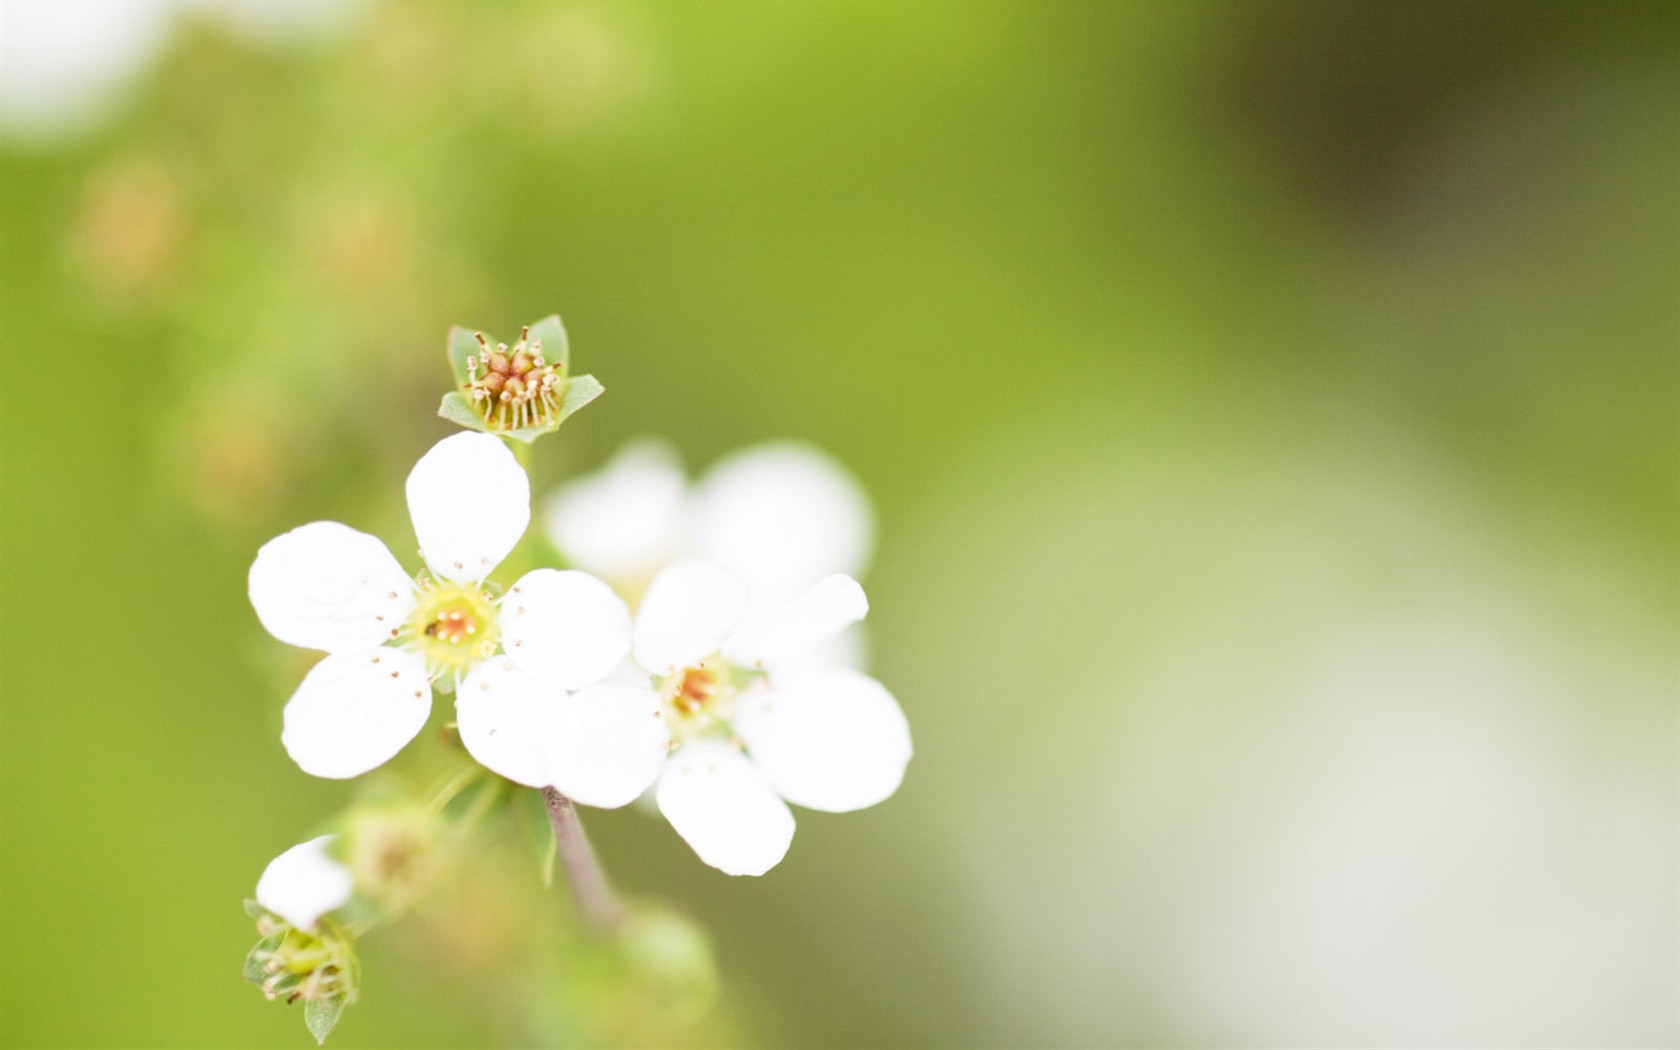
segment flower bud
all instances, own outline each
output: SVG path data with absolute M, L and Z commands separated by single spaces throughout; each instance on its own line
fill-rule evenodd
M 441 861 L 440 849 L 443 829 L 439 818 L 417 803 L 374 803 L 357 807 L 347 815 L 344 834 L 346 863 L 359 892 L 393 910 L 415 905 L 436 875 Z
M 619 953 L 644 1004 L 674 1023 L 694 1023 L 712 1010 L 719 992 L 719 976 L 708 936 L 694 921 L 676 911 L 660 906 L 643 903 L 633 907 L 617 937 Z
M 255 919 L 260 939 L 245 958 L 244 978 L 258 986 L 269 1001 L 303 1002 L 305 1023 L 318 1042 L 324 1042 L 346 1005 L 356 1000 L 358 968 L 351 935 L 327 914 L 349 904 L 352 892 L 352 874 L 329 853 L 336 837 L 323 836 L 290 848 L 268 864 L 257 884 L 256 899 L 245 902 L 246 913 Z

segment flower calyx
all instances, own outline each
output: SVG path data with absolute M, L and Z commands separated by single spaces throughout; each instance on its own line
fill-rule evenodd
M 604 388 L 591 376 L 569 374 L 569 342 L 558 314 L 524 326 L 519 339 L 511 345 L 496 340 L 479 331 L 456 326 L 449 331 L 447 351 L 457 388 L 445 395 L 437 414 L 464 427 L 530 443 L 538 436 L 556 430 L 565 419 L 601 394 Z
M 309 929 L 298 928 L 254 901 L 245 902 L 246 913 L 255 919 L 260 940 L 249 952 L 244 963 L 244 978 L 257 986 L 268 1000 L 304 1004 L 305 1024 L 322 1045 L 346 1006 L 356 1001 L 359 969 L 351 934 L 337 923 L 324 917 Z

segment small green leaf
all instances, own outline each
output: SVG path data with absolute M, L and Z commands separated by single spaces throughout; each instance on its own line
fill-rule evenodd
M 453 326 L 449 329 L 447 343 L 447 354 L 457 388 L 465 387 L 469 381 L 467 359 L 480 353 L 481 349 L 476 330 L 469 329 L 458 326 Z
M 529 325 L 528 339 L 540 342 L 544 359 L 548 362 L 569 365 L 569 339 L 558 314 L 548 316 Z
M 306 1026 L 319 1045 L 324 1045 L 327 1038 L 338 1022 L 347 1001 L 346 997 L 335 996 L 327 999 L 311 999 L 304 1003 L 304 1018 Z
M 254 920 L 260 920 L 270 912 L 253 899 L 245 899 L 243 902 L 244 913 L 250 918 Z
M 514 817 L 525 833 L 532 855 L 538 866 L 537 873 L 545 888 L 552 885 L 558 851 L 547 809 L 540 791 L 516 791 L 513 798 Z
M 557 420 L 557 425 L 604 393 L 604 387 L 591 375 L 570 376 L 566 386 Z
M 457 390 L 443 395 L 437 414 L 444 419 L 475 431 L 488 432 L 489 428 L 483 419 L 472 408 L 465 395 Z

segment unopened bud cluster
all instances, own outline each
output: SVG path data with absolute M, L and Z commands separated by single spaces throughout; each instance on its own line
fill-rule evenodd
M 520 340 L 511 347 L 505 343 L 492 344 L 482 333 L 474 333 L 482 352 L 467 358 L 466 394 L 472 406 L 490 429 L 510 431 L 528 427 L 548 426 L 557 418 L 564 394 L 566 380 L 563 361 L 549 362 L 545 359 L 541 339 L 532 339 L 528 325 L 522 332 Z
M 407 908 L 418 901 L 443 862 L 439 849 L 445 830 L 439 817 L 419 805 L 390 804 L 358 807 L 348 815 L 346 863 L 359 890 L 389 909 Z

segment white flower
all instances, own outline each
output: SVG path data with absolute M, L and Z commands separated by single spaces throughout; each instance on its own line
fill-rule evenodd
M 657 571 L 676 557 L 694 556 L 726 568 L 749 586 L 745 620 L 755 621 L 831 573 L 861 576 L 872 552 L 873 520 L 869 502 L 858 484 L 836 461 L 814 448 L 793 442 L 774 442 L 741 450 L 720 460 L 691 489 L 676 451 L 661 439 L 645 438 L 630 443 L 601 470 L 562 486 L 549 500 L 544 521 L 550 538 L 578 567 L 598 574 L 628 593 L 638 593 Z
M 256 901 L 264 908 L 301 930 L 312 930 L 321 916 L 347 904 L 351 898 L 353 885 L 349 871 L 329 855 L 328 850 L 336 836 L 320 836 L 292 847 L 273 859 L 266 867 L 256 885 Z
M 848 575 L 829 575 L 754 626 L 739 628 L 747 602 L 747 584 L 713 564 L 685 559 L 666 568 L 651 583 L 636 618 L 632 644 L 636 662 L 654 679 L 672 749 L 661 770 L 655 797 L 660 810 L 703 861 L 730 874 L 761 874 L 783 859 L 795 826 L 786 801 L 819 811 L 842 812 L 873 806 L 896 791 L 912 752 L 908 725 L 896 700 L 879 682 L 854 670 L 810 670 L 799 657 L 865 616 L 868 602 L 859 584 Z
M 212 13 L 256 40 L 329 30 L 347 24 L 357 5 L 349 0 L 78 0 L 6 0 L 3 32 L 0 36 L 0 95 L 7 102 L 0 110 L 0 130 L 41 135 L 80 130 L 118 98 L 124 85 L 136 78 L 166 44 L 178 10 Z
M 421 458 L 406 481 L 407 501 L 427 572 L 412 580 L 380 540 L 335 522 L 308 523 L 271 541 L 260 550 L 249 574 L 249 595 L 261 622 L 276 639 L 329 653 L 310 671 L 285 707 L 282 744 L 303 770 L 318 776 L 345 779 L 385 763 L 418 733 L 429 717 L 433 681 L 454 689 L 462 743 L 486 767 L 522 784 L 555 786 L 586 805 L 622 805 L 640 792 L 623 786 L 640 769 L 631 758 L 616 764 L 611 750 L 589 749 L 589 762 L 574 761 L 600 728 L 614 741 L 631 740 L 657 709 L 610 683 L 597 686 L 629 650 L 630 612 L 606 584 L 584 572 L 538 569 L 524 575 L 499 597 L 482 581 L 516 545 L 529 523 L 529 482 L 499 438 L 467 432 L 443 439 Z

